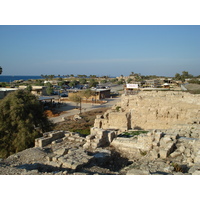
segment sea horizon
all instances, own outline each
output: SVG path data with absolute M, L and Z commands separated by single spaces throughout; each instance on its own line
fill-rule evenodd
M 20 80 L 24 79 L 22 80 L 37 79 L 41 79 L 43 78 L 39 75 L 0 75 L 0 82 L 12 82 L 16 80 Z

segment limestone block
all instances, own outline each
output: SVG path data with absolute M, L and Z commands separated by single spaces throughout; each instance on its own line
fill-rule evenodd
M 69 133 L 65 133 L 65 137 L 68 137 L 72 134 Z
M 172 139 L 170 137 L 164 136 L 165 137 L 161 138 L 160 142 L 160 146 L 165 147 L 168 143 L 172 142 Z
M 135 168 L 128 170 L 126 174 L 127 175 L 150 175 L 150 174 L 149 170 L 133 169 Z
M 46 156 L 46 160 L 49 162 L 52 161 L 52 156 Z
M 56 154 L 62 156 L 68 153 L 68 149 L 66 148 L 61 148 L 53 152 Z
M 174 158 L 181 155 L 182 153 L 181 152 L 177 150 L 178 151 L 174 151 L 174 152 L 170 154 L 170 157 Z
M 62 166 L 64 168 L 71 168 L 72 164 L 72 161 L 67 161 L 63 163 Z
M 200 171 L 200 164 L 196 164 L 190 168 L 188 172 L 193 174 L 195 172 Z
M 150 152 L 152 159 L 154 159 L 158 158 L 158 152 L 154 149 L 151 151 Z
M 54 167 L 61 167 L 61 163 L 53 161 L 49 162 L 48 165 L 50 165 Z
M 186 159 L 186 162 L 191 165 L 194 164 L 194 160 L 193 159 L 189 157 L 189 158 Z
M 57 160 L 58 162 L 58 158 L 61 156 L 59 155 L 55 155 L 57 156 L 52 157 L 52 161 L 56 162 Z
M 154 147 L 159 146 L 159 142 L 154 142 L 156 141 L 152 142 L 152 144 Z
M 104 118 L 103 115 L 96 115 L 96 119 L 103 119 Z
M 109 132 L 108 135 L 108 142 L 111 143 L 116 136 L 116 133 L 114 132 Z
M 57 143 L 59 143 L 63 141 L 63 139 L 58 139 L 54 141 Z
M 172 173 L 174 169 L 174 167 L 172 166 L 168 166 L 164 168 L 163 167 L 163 171 L 168 173 Z
M 162 158 L 164 159 L 167 158 L 168 154 L 168 150 L 164 149 L 160 149 L 159 154 L 161 159 Z
M 89 143 L 85 143 L 83 146 L 84 149 L 88 149 L 90 146 L 90 144 Z
M 194 163 L 200 163 L 200 155 L 198 153 L 194 159 Z
M 178 150 L 179 151 L 182 153 L 185 151 L 185 147 L 183 145 L 179 147 Z
M 56 132 L 53 131 L 49 133 L 49 137 L 53 137 L 51 138 L 55 140 L 57 139 L 61 139 L 60 138 L 64 137 L 64 132 L 62 131 L 54 131 Z
M 189 148 L 186 148 L 184 154 L 188 157 L 192 156 L 191 155 L 191 152 Z
M 199 133 L 193 133 L 192 132 L 191 137 L 195 138 L 199 138 Z
M 52 145 L 56 144 L 56 141 L 52 141 L 51 144 L 54 144 Z
M 76 139 L 74 137 L 70 136 L 68 138 L 69 141 L 74 141 Z
M 200 171 L 196 171 L 191 174 L 193 175 L 200 175 Z

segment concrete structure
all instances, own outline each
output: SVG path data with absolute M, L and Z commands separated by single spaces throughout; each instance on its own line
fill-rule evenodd
M 0 88 L 0 99 L 2 99 L 8 94 L 17 90 L 19 89 L 17 88 Z
M 92 89 L 90 90 L 94 91 L 96 95 L 92 96 L 91 96 L 86 100 L 94 101 L 103 99 L 108 98 L 110 98 L 110 89 Z M 84 90 L 78 90 L 75 92 L 70 92 L 70 90 L 67 91 L 69 91 L 68 96 L 69 98 L 74 95 L 79 93 L 80 92 Z
M 37 96 L 43 96 L 47 95 L 46 90 L 47 87 L 43 86 L 32 86 L 32 90 L 31 93 Z M 19 86 L 19 89 L 25 89 L 28 87 L 26 86 Z
M 96 96 L 97 100 L 108 98 L 110 98 L 110 89 L 90 89 L 96 93 Z

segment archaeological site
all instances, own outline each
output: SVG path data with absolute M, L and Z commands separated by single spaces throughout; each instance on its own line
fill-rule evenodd
M 137 93 L 130 95 L 123 94 L 119 102 L 102 115 L 97 115 L 89 136 L 84 137 L 80 134 L 76 132 L 64 131 L 55 131 L 43 133 L 43 137 L 35 139 L 35 147 L 31 148 L 10 156 L 6 159 L 0 161 L 0 174 L 20 174 L 29 175 L 33 174 L 78 175 L 156 175 L 200 175 L 200 95 L 181 91 L 172 91 L 138 91 Z

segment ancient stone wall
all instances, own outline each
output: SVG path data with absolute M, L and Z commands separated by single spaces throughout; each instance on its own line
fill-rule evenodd
M 115 129 L 119 129 L 123 131 L 130 129 L 169 129 L 175 126 L 182 124 L 200 124 L 200 95 L 194 95 L 189 93 L 178 91 L 142 91 L 137 94 L 128 96 L 122 95 L 121 101 L 110 110 L 107 111 L 103 116 L 99 117 L 95 120 L 94 127 L 106 129 L 110 128 Z

